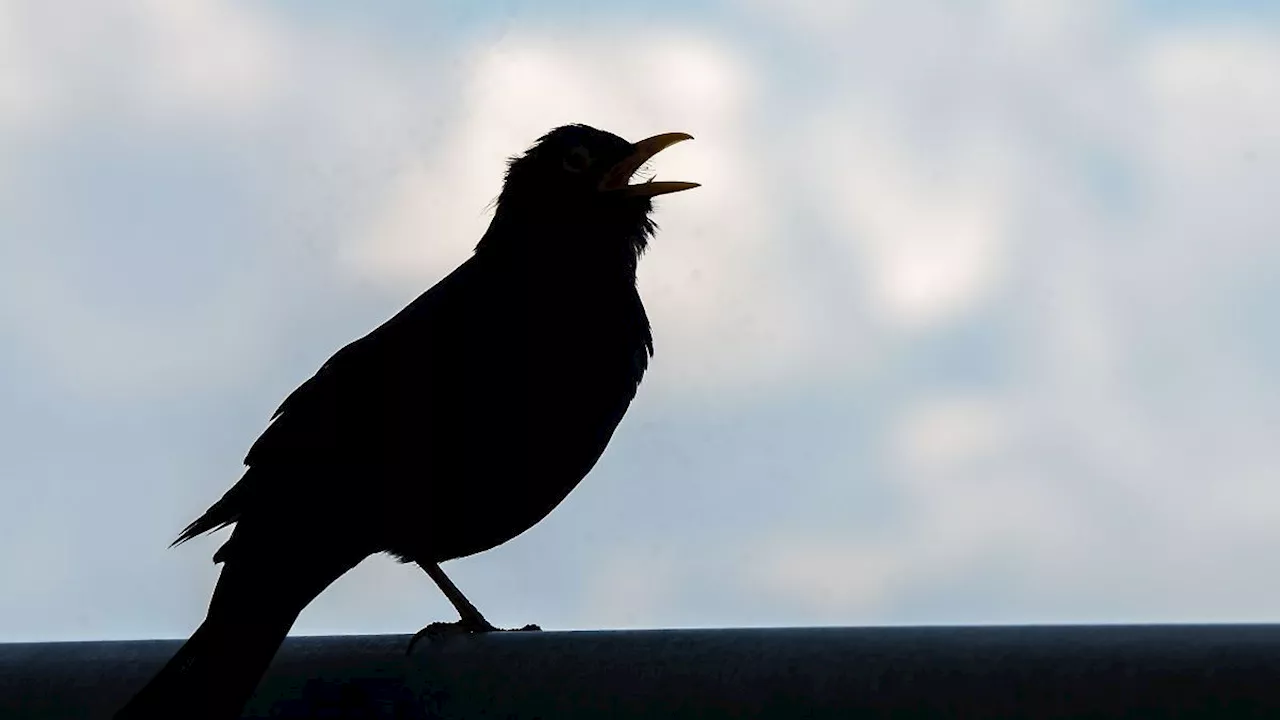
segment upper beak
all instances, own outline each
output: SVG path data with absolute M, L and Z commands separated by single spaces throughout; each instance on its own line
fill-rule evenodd
M 615 193 L 630 197 L 650 197 L 699 187 L 699 183 L 671 181 L 650 181 L 633 185 L 628 183 L 631 177 L 642 165 L 659 152 L 672 145 L 692 138 L 690 134 L 676 132 L 660 134 L 634 143 L 630 154 L 607 171 L 599 185 L 599 191 Z

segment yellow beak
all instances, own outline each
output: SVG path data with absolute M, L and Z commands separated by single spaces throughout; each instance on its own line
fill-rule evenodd
M 617 193 L 630 197 L 650 197 L 699 187 L 699 183 L 672 181 L 650 181 L 637 184 L 628 184 L 631 177 L 642 165 L 659 152 L 679 142 L 692 139 L 691 135 L 684 133 L 663 133 L 634 143 L 630 154 L 607 171 L 599 185 L 599 190 L 603 192 Z

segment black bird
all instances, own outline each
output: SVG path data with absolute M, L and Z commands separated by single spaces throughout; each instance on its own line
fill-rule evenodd
M 596 463 L 633 398 L 653 352 L 650 325 L 636 288 L 637 261 L 657 227 L 649 217 L 652 197 L 698 186 L 687 182 L 628 183 L 648 158 L 691 135 L 669 132 L 634 143 L 582 124 L 555 128 L 510 162 L 491 224 L 466 262 L 375 330 L 338 351 L 284 401 L 245 459 L 246 470 L 238 483 L 181 533 L 174 544 L 234 524 L 230 539 L 212 557 L 222 568 L 205 620 L 169 663 L 115 717 L 237 717 L 300 612 L 331 583 L 371 554 L 384 552 L 422 567 L 458 610 L 459 622 L 425 628 L 483 632 L 495 629 L 440 570 L 439 563 L 492 549 L 532 527 L 562 501 Z

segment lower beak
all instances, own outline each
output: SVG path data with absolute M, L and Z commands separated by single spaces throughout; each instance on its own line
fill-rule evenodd
M 607 171 L 599 185 L 599 191 L 630 197 L 651 197 L 699 187 L 699 183 L 672 181 L 650 181 L 633 185 L 628 183 L 630 179 L 641 166 L 656 154 L 676 143 L 692 139 L 691 135 L 684 133 L 663 133 L 634 143 L 630 154 Z

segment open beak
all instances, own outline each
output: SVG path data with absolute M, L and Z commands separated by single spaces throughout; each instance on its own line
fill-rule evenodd
M 629 197 L 650 197 L 699 187 L 699 183 L 671 181 L 651 181 L 635 184 L 628 184 L 630 179 L 641 166 L 659 152 L 679 142 L 692 139 L 691 135 L 684 133 L 663 133 L 634 143 L 630 154 L 607 171 L 599 185 L 599 191 L 613 193 Z

